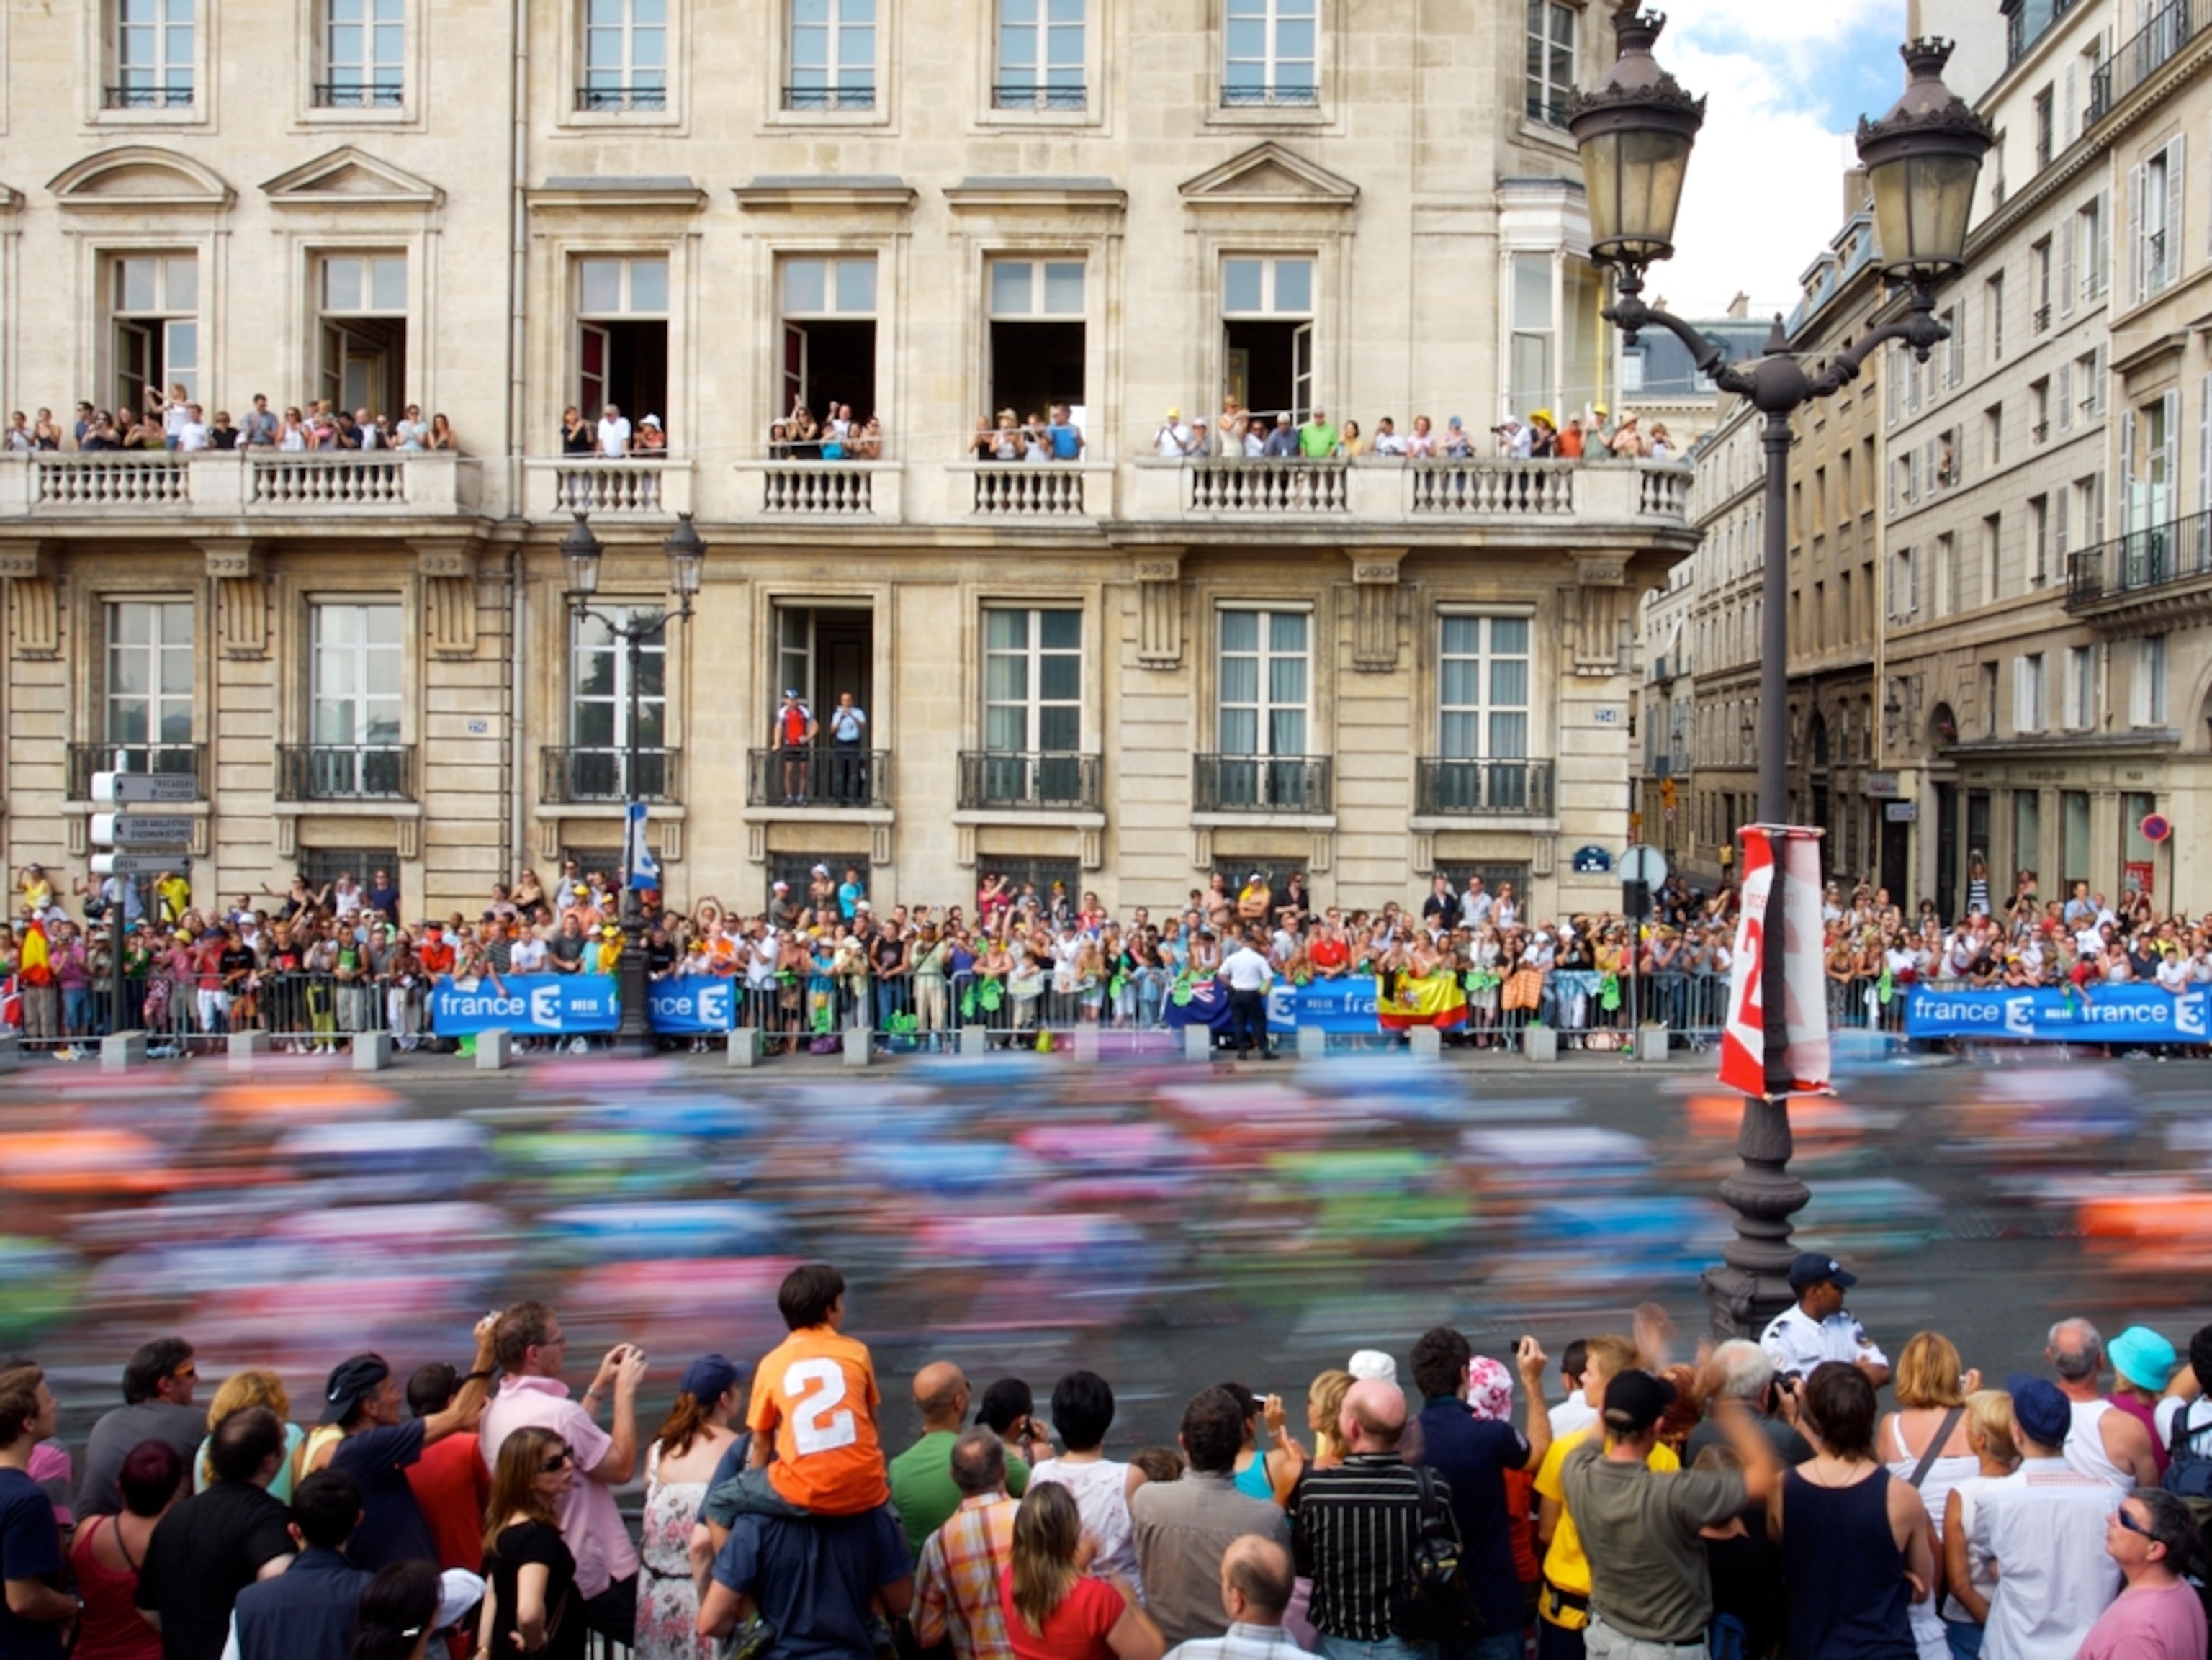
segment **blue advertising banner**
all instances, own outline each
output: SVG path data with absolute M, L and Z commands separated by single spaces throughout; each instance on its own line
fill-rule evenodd
M 1270 989 L 1267 1003 L 1267 1022 L 1270 1032 L 1292 1033 L 1303 1027 L 1328 1032 L 1368 1033 L 1378 1033 L 1376 987 L 1371 978 L 1346 978 L 1299 986 L 1279 981 Z M 1178 1004 L 1170 998 L 1163 1006 L 1164 1022 L 1170 1030 L 1200 1024 L 1222 1033 L 1229 1029 L 1229 1012 L 1227 995 L 1211 979 L 1194 983 L 1188 1003 Z
M 2027 1041 L 2076 1041 L 2133 1045 L 2212 1042 L 2212 1019 L 2208 1019 L 2208 992 L 2196 989 L 2178 997 L 2152 984 L 2097 985 L 2087 991 L 2054 989 L 1942 990 L 1916 985 L 1907 996 L 1905 1033 L 1913 1039 L 1965 1037 Z
M 739 981 L 728 977 L 689 976 L 672 978 L 649 986 L 648 1021 L 654 1032 L 674 1035 L 690 1036 L 725 1033 L 735 1028 Z
M 526 1035 L 556 1035 L 613 1032 L 620 1022 L 615 981 L 606 975 L 544 975 L 504 976 L 504 997 L 488 977 L 464 988 L 449 977 L 441 977 L 430 993 L 428 1013 L 430 1029 L 443 1036 L 462 1036 L 502 1029 Z

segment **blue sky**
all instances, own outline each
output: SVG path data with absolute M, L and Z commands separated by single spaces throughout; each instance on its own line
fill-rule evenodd
M 1855 155 L 1850 138 L 1860 113 L 1878 117 L 1895 100 L 1904 83 L 1897 48 L 1905 33 L 1905 0 L 1672 0 L 1657 55 L 1686 87 L 1707 97 L 1707 118 L 1694 155 L 1677 233 L 1677 257 L 1652 272 L 1651 288 L 1680 315 L 1716 315 L 1741 290 L 1764 310 L 1789 307 L 1799 291 L 1799 277 L 1842 223 L 1842 174 Z M 1996 0 L 1989 0 L 1988 27 L 2002 27 Z

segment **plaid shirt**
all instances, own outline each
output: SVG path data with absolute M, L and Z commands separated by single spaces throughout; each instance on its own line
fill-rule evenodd
M 924 1649 L 950 1639 L 958 1660 L 1013 1660 L 1000 1599 L 1000 1570 L 1009 1562 L 1018 1501 L 1000 1493 L 964 1499 L 954 1514 L 925 1542 L 921 1554 L 914 1613 L 915 1638 Z
M 1231 1621 L 1224 1637 L 1191 1639 L 1170 1650 L 1170 1660 L 1313 1660 L 1308 1651 L 1302 1649 L 1283 1627 Z

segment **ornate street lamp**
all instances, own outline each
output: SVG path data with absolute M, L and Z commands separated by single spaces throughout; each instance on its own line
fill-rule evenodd
M 1747 397 L 1765 417 L 1761 436 L 1766 464 L 1763 553 L 1757 812 L 1762 824 L 1785 824 L 1788 812 L 1787 463 L 1793 412 L 1849 385 L 1876 348 L 1901 341 L 1923 361 L 1949 333 L 1934 317 L 1933 283 L 1961 270 L 1975 179 L 1994 136 L 1986 123 L 1942 82 L 1950 42 L 1917 39 L 1901 48 L 1911 76 L 1905 94 L 1880 122 L 1861 122 L 1857 147 L 1869 175 L 1885 275 L 1911 289 L 1908 315 L 1871 332 L 1812 372 L 1791 351 L 1778 315 L 1760 359 L 1728 366 L 1720 345 L 1641 299 L 1645 266 L 1670 255 L 1684 177 L 1704 108 L 1650 55 L 1665 19 L 1628 8 L 1615 14 L 1619 57 L 1602 82 L 1570 102 L 1567 122 L 1583 160 L 1595 262 L 1615 268 L 1617 299 L 1604 312 L 1632 346 L 1640 330 L 1661 326 L 1685 342 L 1697 366 L 1722 391 Z M 1790 1218 L 1809 1200 L 1809 1190 L 1787 1170 L 1793 1146 L 1787 1109 L 1786 997 L 1784 978 L 1784 885 L 1778 860 L 1766 904 L 1762 989 L 1766 1090 L 1746 1099 L 1738 1144 L 1741 1169 L 1722 1183 L 1721 1195 L 1735 1213 L 1735 1236 L 1704 1279 L 1717 1335 L 1752 1336 L 1790 1300 L 1786 1273 L 1794 1253 Z
M 617 969 L 620 1016 L 613 1045 L 618 1052 L 642 1055 L 653 1052 L 644 953 L 646 925 L 635 887 L 629 821 L 631 808 L 647 798 L 640 766 L 640 692 L 643 643 L 662 636 L 668 621 L 689 622 L 703 574 L 707 548 L 686 512 L 662 543 L 668 566 L 668 591 L 677 603 L 650 611 L 604 612 L 592 603 L 599 589 L 603 548 L 580 511 L 559 546 L 568 573 L 567 605 L 573 620 L 595 619 L 625 649 L 628 705 L 621 785 L 624 805 L 620 923 L 624 942 Z

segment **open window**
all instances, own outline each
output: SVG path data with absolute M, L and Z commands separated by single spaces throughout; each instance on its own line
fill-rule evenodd
M 112 261 L 112 313 L 116 409 L 147 410 L 149 390 L 157 403 L 171 385 L 182 385 L 187 399 L 198 397 L 199 342 L 196 255 L 188 253 L 156 256 L 125 255 Z
M 823 729 L 819 742 L 825 748 L 830 742 L 828 714 L 842 694 L 851 693 L 857 706 L 872 718 L 873 611 L 867 606 L 778 605 L 776 682 L 771 689 L 772 699 L 785 688 L 798 689 Z
M 586 421 L 595 421 L 610 403 L 634 422 L 650 414 L 667 418 L 669 270 L 665 257 L 588 257 L 577 260 L 577 388 L 574 400 Z
M 321 324 L 320 394 L 343 409 L 396 415 L 404 409 L 407 348 L 407 264 L 404 254 L 330 255 L 322 261 L 319 300 Z
M 1085 402 L 1085 264 L 1080 260 L 1000 259 L 991 262 L 988 276 L 992 409 L 1012 409 L 1018 417 L 1047 417 L 1055 403 L 1079 413 Z
M 803 405 L 825 419 L 830 404 L 849 405 L 860 422 L 877 412 L 877 263 L 872 255 L 860 257 L 791 257 L 782 263 L 780 293 L 782 328 L 781 385 L 779 415 Z
M 1314 261 L 1306 257 L 1239 257 L 1227 258 L 1223 264 L 1224 391 L 1252 412 L 1271 420 L 1278 412 L 1288 412 L 1295 423 L 1306 421 L 1314 404 Z

